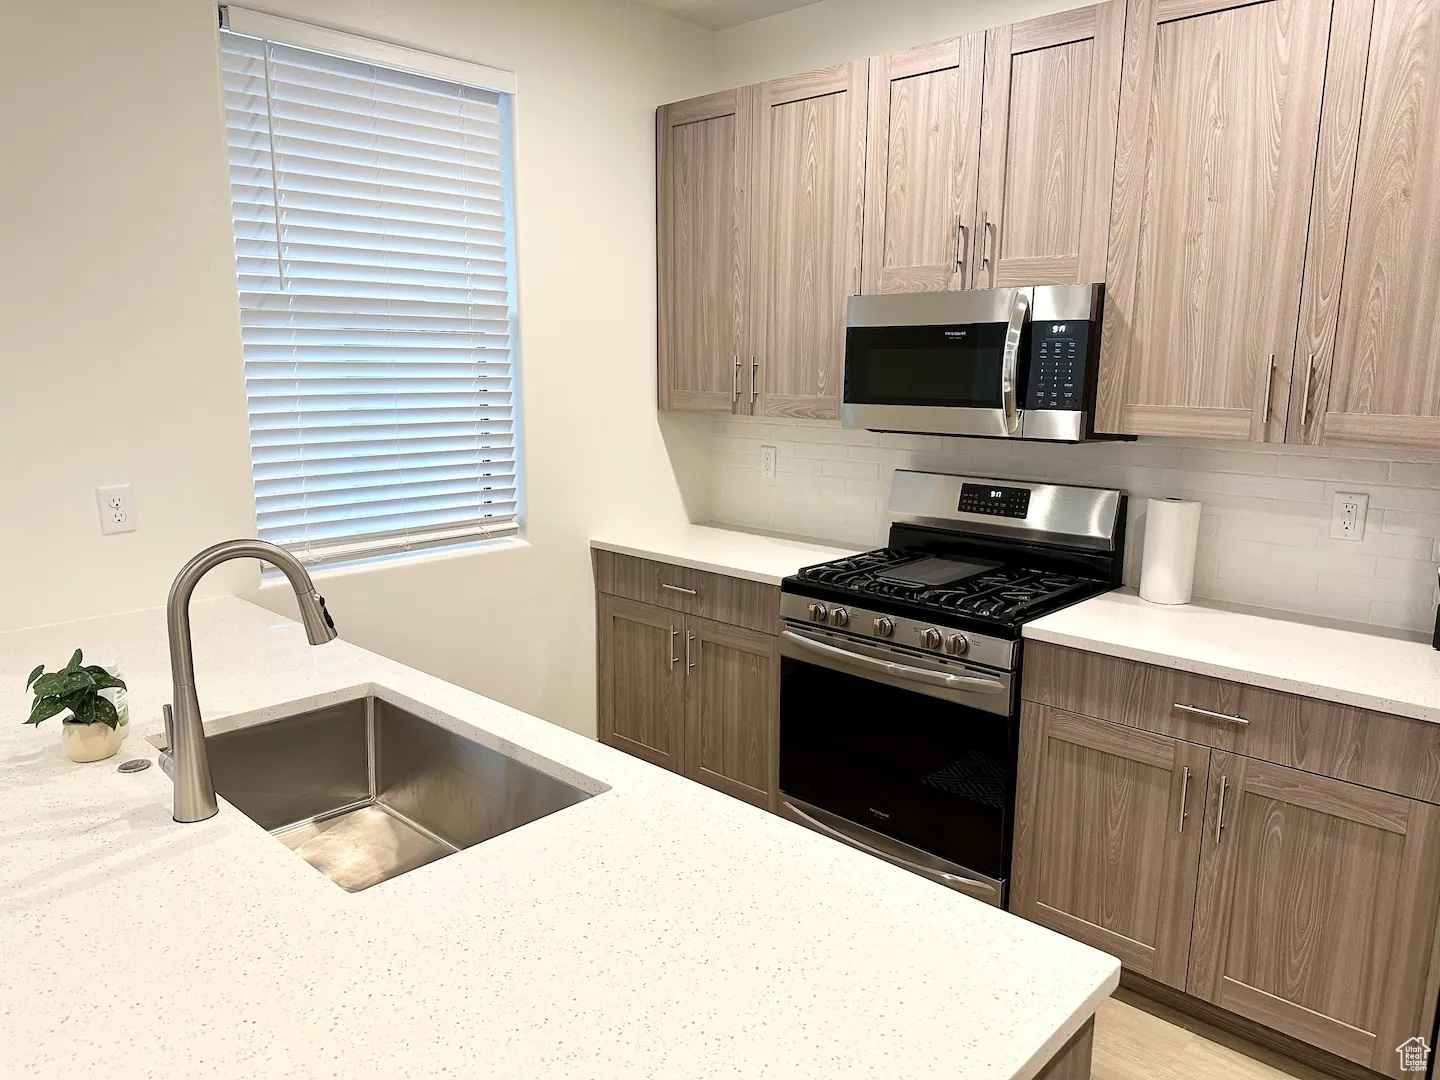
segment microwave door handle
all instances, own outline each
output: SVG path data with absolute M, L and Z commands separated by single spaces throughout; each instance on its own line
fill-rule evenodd
M 1013 300 L 1005 337 L 1002 360 L 1001 385 L 1005 427 L 1008 434 L 1013 435 L 1017 432 L 1020 424 L 1020 416 L 1018 404 L 1018 374 L 1019 354 L 1023 325 L 1029 312 L 1029 297 L 1025 291 L 1017 291 Z
M 830 657 L 853 666 L 913 682 L 955 690 L 966 690 L 990 694 L 1004 693 L 1005 686 L 998 680 L 971 676 L 962 676 L 926 670 L 890 661 L 873 658 L 808 638 L 787 629 L 779 636 L 788 644 L 823 657 Z

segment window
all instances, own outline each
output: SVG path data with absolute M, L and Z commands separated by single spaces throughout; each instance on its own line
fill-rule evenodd
M 518 511 L 513 230 L 510 191 L 510 97 L 505 93 L 369 62 L 374 53 L 424 56 L 373 41 L 344 55 L 277 43 L 265 29 L 288 21 L 230 9 L 220 40 L 252 466 L 259 535 L 311 563 L 333 562 L 514 534 Z M 301 26 L 326 44 L 346 36 Z M 432 57 L 445 71 L 469 65 Z

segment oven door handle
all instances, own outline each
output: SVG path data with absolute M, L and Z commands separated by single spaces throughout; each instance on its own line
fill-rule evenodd
M 1018 404 L 1018 364 L 1023 325 L 1028 315 L 1030 303 L 1028 294 L 1023 290 L 1015 292 L 1004 341 L 1001 378 L 1002 402 L 1006 431 L 1013 436 L 1020 426 L 1020 414 Z
M 780 636 L 782 641 L 806 651 L 840 660 L 847 664 L 891 677 L 952 690 L 963 690 L 988 694 L 1005 693 L 1006 685 L 995 679 L 972 676 L 962 676 L 928 670 L 894 662 L 873 658 L 808 638 L 786 629 Z
M 915 873 L 967 889 L 982 890 L 993 894 L 996 890 L 989 883 L 955 874 L 935 868 L 911 862 L 903 858 L 867 844 L 857 838 L 830 826 L 795 806 L 792 802 L 784 800 L 784 809 L 817 831 L 856 848 L 868 854 Z

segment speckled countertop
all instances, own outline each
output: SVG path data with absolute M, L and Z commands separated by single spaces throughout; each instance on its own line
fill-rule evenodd
M 590 541 L 593 548 L 662 561 L 692 568 L 776 585 L 802 567 L 853 555 L 858 549 L 801 539 L 766 535 L 718 525 L 684 525 L 670 528 L 618 529 L 603 533 Z
M 1440 654 L 1426 642 L 1283 619 L 1202 602 L 1173 606 L 1150 604 L 1127 589 L 1099 596 L 1026 624 L 1022 635 L 1026 638 L 1179 669 L 1432 722 L 1440 723 Z
M 0 1075 L 35 1077 L 701 1077 L 1030 1079 L 1117 985 L 1119 963 L 1107 956 L 572 733 L 344 643 L 308 648 L 298 625 L 234 598 L 195 604 L 198 688 L 213 731 L 273 717 L 288 703 L 338 701 L 377 686 L 428 717 L 552 772 L 610 788 L 594 798 L 358 894 L 347 894 L 224 802 L 216 819 L 184 827 L 170 821 L 170 782 L 158 768 L 121 776 L 116 761 L 142 754 L 168 688 L 163 613 L 157 610 L 0 635 L 0 919 Z M 38 661 L 62 662 L 75 645 L 117 657 L 129 682 L 136 730 L 117 760 L 77 766 L 62 758 L 56 727 L 24 728 L 23 678 Z

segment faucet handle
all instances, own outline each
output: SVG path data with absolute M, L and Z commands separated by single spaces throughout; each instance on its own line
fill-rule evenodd
M 162 713 L 163 717 L 166 742 L 166 750 L 173 752 L 174 748 L 174 731 L 173 712 L 171 704 L 167 703 L 162 705 Z

